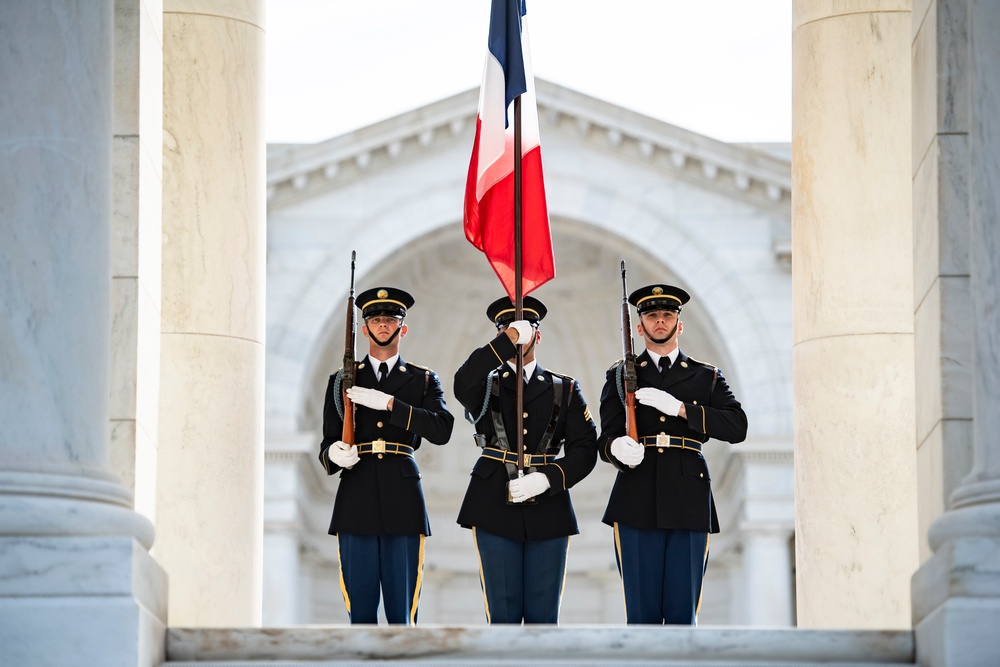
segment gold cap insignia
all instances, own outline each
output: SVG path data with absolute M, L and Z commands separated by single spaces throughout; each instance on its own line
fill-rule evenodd
M 386 290 L 382 289 L 377 292 L 377 297 L 381 299 L 384 299 L 388 297 L 388 293 Z
M 656 295 L 660 295 L 663 294 L 663 288 L 658 286 L 652 289 L 652 294 Z

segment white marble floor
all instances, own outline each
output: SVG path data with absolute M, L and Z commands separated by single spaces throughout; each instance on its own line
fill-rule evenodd
M 168 667 L 306 666 L 363 664 L 522 665 L 618 665 L 625 664 L 696 665 L 702 667 L 759 667 L 770 665 L 785 667 L 896 667 L 915 664 L 913 633 L 908 631 L 817 630 L 717 627 L 679 628 L 620 626 L 503 627 L 443 626 L 395 627 L 310 626 L 293 628 L 237 629 L 170 629 L 167 638 Z

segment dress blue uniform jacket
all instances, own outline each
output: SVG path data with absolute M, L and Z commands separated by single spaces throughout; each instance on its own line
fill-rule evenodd
M 719 524 L 712 494 L 710 473 L 702 453 L 676 447 L 646 447 L 643 461 L 633 469 L 614 458 L 610 451 L 611 441 L 625 434 L 625 410 L 620 389 L 620 361 L 608 370 L 601 398 L 601 433 L 599 451 L 602 460 L 612 463 L 619 470 L 603 520 L 608 526 L 618 522 L 640 529 L 683 529 L 713 533 L 719 532 Z M 697 442 L 685 443 L 695 447 L 711 438 L 737 443 L 746 439 L 747 417 L 718 368 L 689 358 L 681 351 L 672 367 L 662 375 L 645 350 L 636 359 L 638 387 L 652 387 L 666 391 L 685 404 L 687 420 L 665 415 L 656 409 L 636 402 L 636 420 L 639 439 L 660 434 L 688 438 Z
M 431 535 L 420 480 L 420 473 L 414 457 L 401 454 L 362 454 L 357 464 L 342 471 L 329 530 L 330 535 L 342 532 L 361 535 Z M 387 443 L 399 443 L 419 449 L 423 438 L 438 446 L 449 441 L 455 419 L 447 409 L 438 376 L 431 370 L 407 363 L 400 357 L 380 388 L 368 358 L 357 365 L 356 385 L 380 390 L 394 396 L 392 412 L 374 410 L 360 405 L 355 405 L 355 443 L 367 443 L 382 437 Z M 327 449 L 342 437 L 343 421 L 335 403 L 337 379 L 336 375 L 330 377 L 325 400 L 323 434 L 319 457 L 329 476 L 342 470 L 327 457 Z
M 517 541 L 550 539 L 579 533 L 568 489 L 588 475 L 596 464 L 596 428 L 577 381 L 560 375 L 563 379 L 563 397 L 554 434 L 547 452 L 557 454 L 562 448 L 562 456 L 535 469 L 549 477 L 550 489 L 536 497 L 534 503 L 507 504 L 508 471 L 504 462 L 480 457 L 472 470 L 469 485 L 457 521 L 464 527 L 477 527 L 501 537 Z M 455 374 L 455 395 L 473 416 L 480 416 L 487 393 L 487 375 L 496 368 L 501 390 L 499 397 L 505 430 L 511 440 L 509 449 L 516 450 L 515 371 L 505 362 L 515 357 L 517 349 L 504 332 L 487 345 L 474 351 Z M 553 410 L 553 373 L 536 364 L 530 382 L 525 385 L 523 397 L 523 419 L 525 452 L 530 454 L 545 453 L 537 450 Z M 489 407 L 476 424 L 476 432 L 491 438 L 496 435 L 491 414 Z

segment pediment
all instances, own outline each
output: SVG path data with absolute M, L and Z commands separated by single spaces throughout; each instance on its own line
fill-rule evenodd
M 726 143 L 649 117 L 547 81 L 536 79 L 536 92 L 544 151 L 547 136 L 555 132 L 572 135 L 575 141 L 623 159 L 647 161 L 651 169 L 662 170 L 665 175 L 748 202 L 779 217 L 790 218 L 790 161 L 781 157 L 746 146 Z M 315 144 L 272 145 L 267 148 L 267 197 L 269 210 L 283 208 L 362 177 L 425 151 L 460 142 L 464 150 L 471 150 L 479 93 L 478 87 L 403 114 Z

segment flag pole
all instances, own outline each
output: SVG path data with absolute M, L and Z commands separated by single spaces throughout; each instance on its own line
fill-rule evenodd
M 523 319 L 522 264 L 522 191 L 521 178 L 522 174 L 521 135 L 521 97 L 519 94 L 514 100 L 514 252 L 515 286 L 514 318 L 519 321 Z M 516 406 L 517 462 L 518 477 L 523 477 L 524 473 L 523 404 L 524 384 L 523 370 L 524 366 L 524 346 L 519 345 L 516 364 Z

